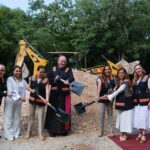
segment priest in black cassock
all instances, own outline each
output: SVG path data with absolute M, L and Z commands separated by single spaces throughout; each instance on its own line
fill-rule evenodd
M 0 106 L 1 104 L 3 96 L 4 98 L 7 94 L 6 92 L 7 90 L 6 84 L 5 71 L 5 66 L 2 64 L 0 64 Z M 1 139 L 1 135 L 0 137 Z
M 48 78 L 51 85 L 51 90 L 49 102 L 57 109 L 60 108 L 68 113 L 71 113 L 71 101 L 70 88 L 68 84 L 68 82 L 70 83 L 74 81 L 74 77 L 71 69 L 67 65 L 67 58 L 63 55 L 61 55 L 58 59 L 58 61 L 57 66 L 55 66 L 51 69 L 47 75 L 47 79 Z M 56 120 L 55 117 L 53 110 L 49 107 L 48 108 L 46 113 L 45 128 L 46 129 L 47 129 L 50 136 L 53 137 L 59 135 L 66 135 L 69 133 L 67 132 L 71 130 L 71 122 L 67 124 L 64 124 Z M 63 82 L 60 79 L 66 80 Z

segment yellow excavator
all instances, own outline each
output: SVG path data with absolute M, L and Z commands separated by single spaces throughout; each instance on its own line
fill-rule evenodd
M 21 67 L 23 67 L 23 74 L 24 78 L 28 76 L 29 71 L 26 68 L 26 64 L 25 66 L 24 59 L 27 54 L 33 62 L 34 66 L 33 74 L 35 75 L 37 72 L 38 65 L 39 66 L 41 65 L 46 66 L 48 63 L 48 61 L 36 50 L 25 40 L 20 40 L 19 43 L 19 50 L 16 57 L 15 65 L 17 65 Z
M 85 68 L 81 68 L 81 70 L 85 72 L 89 71 L 93 74 L 101 74 L 103 71 L 104 65 L 98 65 L 100 66 L 96 66 L 84 69 Z M 109 60 L 103 55 L 101 55 L 102 57 L 107 63 L 110 67 L 112 71 L 112 74 L 115 75 L 116 75 L 119 68 L 117 65 L 118 64 L 115 64 Z
M 134 72 L 134 66 L 140 63 L 140 61 L 138 60 L 128 63 L 127 61 L 122 58 L 119 62 L 115 64 L 109 60 L 103 55 L 101 55 L 102 57 L 107 63 L 110 67 L 112 71 L 113 76 L 114 75 L 118 75 L 117 74 L 118 69 L 123 68 L 125 68 L 128 74 L 133 74 Z M 85 72 L 89 71 L 93 74 L 97 74 L 97 75 L 102 73 L 103 71 L 104 66 L 100 65 L 98 66 L 92 67 L 84 69 L 85 68 L 81 68 L 81 70 Z

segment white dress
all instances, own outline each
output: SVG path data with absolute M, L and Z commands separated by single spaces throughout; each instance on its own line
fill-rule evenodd
M 149 122 L 150 119 L 148 119 L 149 117 L 149 111 L 148 106 L 142 106 L 139 105 L 135 106 L 134 123 L 134 128 L 139 129 L 148 129 L 148 127 L 149 125 L 150 127 Z M 139 81 L 138 82 L 139 84 Z
M 132 133 L 133 129 L 133 121 L 134 113 L 134 109 L 129 109 L 131 110 L 117 110 L 116 126 L 117 129 L 121 132 Z M 127 86 L 126 84 L 122 84 L 113 94 L 109 95 L 108 94 L 108 98 L 111 102 L 115 96 L 116 97 L 119 93 L 120 93 L 125 90 L 126 86 Z

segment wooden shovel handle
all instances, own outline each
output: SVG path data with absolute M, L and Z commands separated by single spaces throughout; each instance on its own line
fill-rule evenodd
M 48 103 L 46 99 L 41 96 L 42 95 L 37 94 L 39 98 L 41 98 L 46 104 L 47 102 L 47 105 L 51 107 L 53 110 L 58 111 L 54 108 L 56 107 L 53 107 L 49 102 Z
M 60 79 L 60 81 L 62 81 L 63 83 L 67 82 L 63 79 Z M 68 82 L 67 83 L 70 87 L 71 84 Z

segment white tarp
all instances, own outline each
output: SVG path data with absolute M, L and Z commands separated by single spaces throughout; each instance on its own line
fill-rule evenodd
M 133 74 L 134 72 L 134 66 L 140 63 L 141 62 L 137 60 L 133 62 L 129 63 L 125 60 L 123 59 L 116 64 L 119 68 L 123 68 L 121 67 L 125 68 L 128 74 Z

